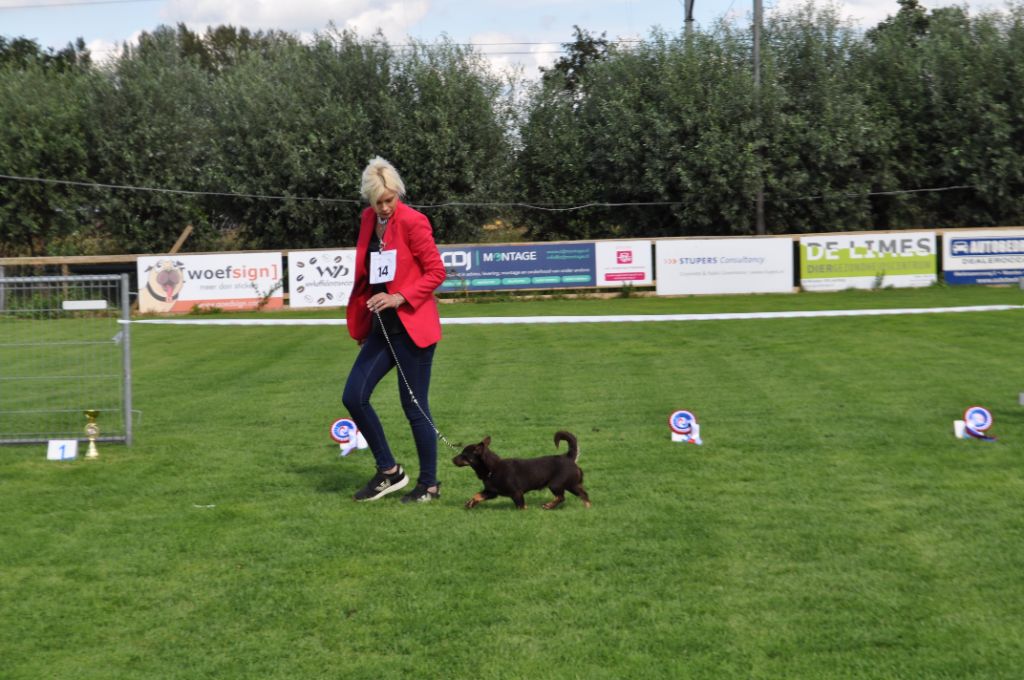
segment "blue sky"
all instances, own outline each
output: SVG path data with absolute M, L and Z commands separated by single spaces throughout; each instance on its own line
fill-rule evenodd
M 628 39 L 648 35 L 653 26 L 675 33 L 683 26 L 685 0 L 0 0 L 0 34 L 8 38 L 20 36 L 36 39 L 42 46 L 59 48 L 81 36 L 99 60 L 115 51 L 117 46 L 161 25 L 183 23 L 200 32 L 208 25 L 229 24 L 257 29 L 279 29 L 307 36 L 325 28 L 331 20 L 339 27 L 355 28 L 365 36 L 380 28 L 391 42 L 402 43 L 410 37 L 431 42 L 445 33 L 457 42 L 488 44 L 479 50 L 493 54 L 492 61 L 501 68 L 517 62 L 529 73 L 556 60 L 560 43 L 571 40 L 573 24 L 607 37 Z M 694 15 L 698 26 L 708 26 L 723 16 L 745 21 L 751 10 L 752 0 L 695 0 Z M 842 14 L 868 27 L 898 11 L 897 0 L 847 0 L 837 3 Z M 763 0 L 766 13 L 800 3 L 804 0 Z M 970 3 L 972 11 L 1002 5 L 996 0 L 980 0 Z M 957 3 L 945 0 L 922 0 L 923 5 L 930 8 Z

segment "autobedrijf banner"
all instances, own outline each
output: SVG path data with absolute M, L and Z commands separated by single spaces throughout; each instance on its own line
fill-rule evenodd
M 347 306 L 354 283 L 355 249 L 322 251 L 292 251 L 288 254 L 289 306 L 298 308 Z
M 791 237 L 775 238 L 695 239 L 662 239 L 655 241 L 657 268 L 656 291 L 660 295 L 715 294 L 793 292 L 793 243 Z
M 809 291 L 833 291 L 851 288 L 902 287 L 923 287 L 937 282 L 937 241 L 935 232 L 901 232 L 857 235 L 827 234 L 800 237 L 800 280 L 802 288 Z
M 177 313 L 190 311 L 193 307 L 206 308 L 218 308 L 229 311 L 257 309 L 275 309 L 283 307 L 282 253 L 235 253 L 204 255 L 167 255 L 140 257 L 137 261 L 140 311 L 144 313 Z
M 1024 230 L 972 230 L 945 231 L 943 238 L 943 267 L 945 282 L 952 284 L 1015 284 L 1024 278 Z
M 592 287 L 596 285 L 594 243 L 536 244 L 516 244 L 492 246 L 462 246 L 458 247 L 440 246 L 439 251 L 449 276 L 439 290 L 447 292 L 463 289 L 474 291 L 489 291 L 523 289 L 546 289 Z

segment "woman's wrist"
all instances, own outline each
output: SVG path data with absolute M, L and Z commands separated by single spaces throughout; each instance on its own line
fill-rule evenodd
M 400 306 L 406 302 L 406 301 L 404 297 L 401 293 L 396 293 L 392 296 L 398 299 L 397 300 L 396 307 Z

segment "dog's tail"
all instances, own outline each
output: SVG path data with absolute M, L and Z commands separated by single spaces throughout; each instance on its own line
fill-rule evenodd
M 569 443 L 569 450 L 566 455 L 575 462 L 578 460 L 580 454 L 577 439 L 574 435 L 566 431 L 557 431 L 554 436 L 554 442 L 557 449 L 560 442 L 565 441 Z

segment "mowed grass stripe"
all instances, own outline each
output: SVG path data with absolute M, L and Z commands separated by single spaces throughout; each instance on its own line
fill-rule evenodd
M 6 448 L 0 458 L 0 570 L 0 648 L 5 678 L 392 677 L 414 673 L 445 677 L 559 678 L 684 677 L 1015 677 L 1022 662 L 1023 472 L 1019 452 L 1024 420 L 1016 399 L 1024 380 L 1017 358 L 1024 314 L 1010 313 L 683 323 L 450 327 L 438 350 L 431 401 L 438 426 L 460 444 L 492 434 L 496 451 L 510 456 L 550 453 L 555 428 L 577 432 L 594 507 L 588 511 L 572 496 L 556 513 L 538 509 L 547 492 L 530 493 L 526 513 L 502 498 L 466 512 L 461 503 L 481 487 L 470 471 L 452 467 L 442 451 L 443 502 L 413 509 L 391 501 L 356 506 L 349 495 L 373 470 L 365 450 L 340 461 L 326 425 L 343 414 L 339 394 L 357 348 L 342 328 L 134 328 L 136 406 L 144 411 L 133 448 L 107 445 L 96 463 L 49 464 L 38 447 Z M 458 306 L 474 315 L 494 305 L 522 314 L 723 311 L 796 303 L 915 306 L 1019 301 L 1019 290 L 933 290 L 723 299 L 506 302 Z M 965 442 L 952 439 L 951 423 L 970 399 L 994 410 L 998 443 Z M 374 399 L 404 462 L 416 466 L 392 377 Z M 692 408 L 706 428 L 703 448 L 669 443 L 666 416 L 676 408 Z

